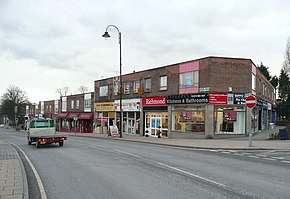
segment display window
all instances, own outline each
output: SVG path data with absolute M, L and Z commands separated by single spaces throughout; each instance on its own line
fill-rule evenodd
M 245 134 L 245 110 L 244 106 L 216 106 L 215 109 L 215 134 Z
M 191 132 L 204 134 L 205 130 L 205 110 L 204 106 L 197 106 L 189 107 L 182 106 L 180 107 L 175 107 L 172 111 L 172 131 L 179 132 Z

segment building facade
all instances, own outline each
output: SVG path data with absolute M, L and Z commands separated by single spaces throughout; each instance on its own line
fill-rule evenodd
M 90 93 L 79 94 L 67 96 L 62 96 L 59 102 L 58 101 L 60 109 L 59 107 L 58 119 L 59 127 L 60 131 L 65 132 L 73 132 L 88 133 L 92 133 L 93 131 L 93 126 L 94 104 L 94 93 L 92 92 Z
M 113 125 L 119 126 L 120 113 L 124 113 L 123 114 L 123 125 L 124 133 L 157 136 L 161 130 L 163 135 L 172 138 L 201 138 L 236 135 L 244 135 L 266 129 L 275 118 L 275 110 L 273 110 L 273 105 L 275 101 L 274 88 L 270 83 L 261 73 L 250 59 L 215 57 L 207 57 L 199 59 L 175 64 L 139 72 L 135 72 L 123 75 L 123 91 L 119 91 L 119 81 L 118 77 L 99 80 L 95 81 L 95 121 L 101 128 Z M 253 94 L 257 99 L 257 104 L 255 108 L 250 109 L 245 106 L 246 97 Z M 120 112 L 119 101 L 119 92 L 122 92 L 123 110 Z

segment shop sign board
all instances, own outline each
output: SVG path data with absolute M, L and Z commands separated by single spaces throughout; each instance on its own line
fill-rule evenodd
M 237 104 L 238 105 L 244 105 L 246 103 L 246 99 L 245 94 L 239 93 L 229 93 L 228 96 L 228 104 L 231 105 Z
M 189 94 L 173 95 L 167 96 L 167 98 L 166 103 L 169 104 L 207 104 L 209 101 L 209 97 L 208 93 L 203 93 L 201 94 Z
M 142 101 L 142 105 L 145 106 L 164 106 L 168 105 L 166 103 L 166 97 L 146 97 L 148 98 L 143 98 Z
M 122 102 L 122 110 L 125 112 L 139 112 L 140 110 L 140 105 L 141 99 L 123 99 Z M 114 110 L 116 111 L 120 111 L 120 100 L 115 100 L 114 103 Z
M 256 105 L 257 104 L 257 100 L 255 96 L 251 95 L 247 97 L 246 100 L 246 106 L 249 108 L 254 108 Z
M 225 121 L 231 121 L 236 122 L 237 120 L 237 113 L 235 112 L 223 112 L 223 116 Z
M 95 111 L 98 112 L 109 112 L 114 111 L 114 103 L 112 102 L 104 102 L 100 103 L 95 103 Z
M 228 95 L 226 94 L 209 94 L 209 103 L 212 104 L 227 104 L 228 102 Z

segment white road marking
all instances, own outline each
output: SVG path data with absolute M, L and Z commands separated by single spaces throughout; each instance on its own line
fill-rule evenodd
M 139 158 L 143 158 L 142 157 L 135 154 L 129 153 L 124 151 L 118 150 L 114 150 L 117 152 L 131 156 Z
M 30 166 L 34 174 L 38 184 L 41 196 L 41 199 L 47 199 L 47 198 L 43 184 L 39 175 L 37 171 L 28 157 L 21 148 L 14 144 L 10 142 L 10 144 L 11 144 L 19 149 L 23 154 Z
M 257 158 L 257 159 L 261 157 L 255 156 L 247 156 L 253 158 Z
M 271 157 L 275 159 L 282 160 L 286 158 L 283 157 Z
M 282 161 L 280 162 L 289 163 L 290 165 L 290 161 Z
M 267 158 L 263 158 L 264 160 L 277 161 L 277 159 Z
M 226 185 L 220 183 L 206 178 L 200 176 L 186 171 L 179 169 L 175 167 L 170 166 L 159 162 L 155 162 L 158 164 L 164 167 L 166 167 L 170 169 L 174 170 L 178 172 L 183 173 L 187 175 L 189 175 L 202 180 L 205 181 L 209 182 L 213 184 L 220 185 L 218 186 L 226 187 Z

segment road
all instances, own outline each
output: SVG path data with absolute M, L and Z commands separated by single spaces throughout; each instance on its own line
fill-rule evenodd
M 158 198 L 162 199 L 175 198 L 255 198 L 289 198 L 290 192 L 289 186 L 290 182 L 290 165 L 286 160 L 290 153 L 286 153 L 284 163 L 281 157 L 275 161 L 257 155 L 263 153 L 267 155 L 267 151 L 258 151 L 256 155 L 252 153 L 241 155 L 246 151 L 235 151 L 188 149 L 108 139 L 77 137 L 71 136 L 64 146 L 50 145 L 38 149 L 33 145 L 27 145 L 25 132 L 7 131 L 0 129 L 0 139 L 11 142 L 19 146 L 27 155 L 35 167 L 42 180 L 47 197 L 53 199 L 107 198 L 128 199 Z M 268 155 L 274 152 L 268 151 Z M 254 156 L 261 157 L 263 158 L 254 158 Z

